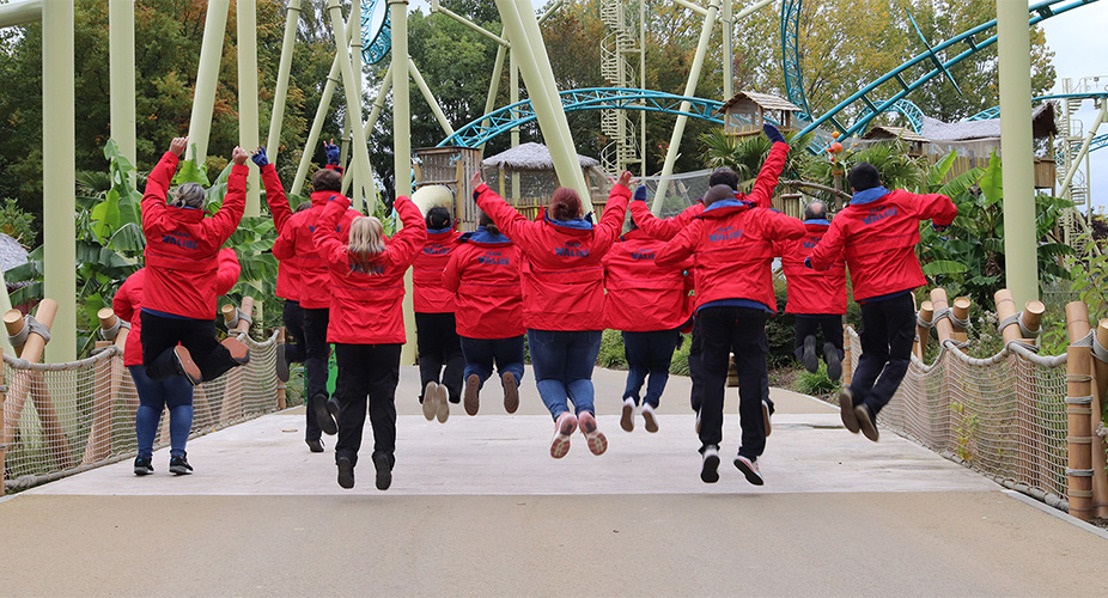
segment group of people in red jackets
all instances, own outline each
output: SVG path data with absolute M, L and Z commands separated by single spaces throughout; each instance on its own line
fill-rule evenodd
M 481 212 L 477 231 L 460 234 L 448 208 L 430 208 L 425 215 L 407 196 L 398 197 L 393 206 L 403 228 L 388 238 L 379 219 L 357 213 L 343 194 L 338 148 L 327 142 L 328 167 L 314 173 L 310 205 L 294 213 L 263 147 L 250 154 L 237 147 L 224 206 L 208 219 L 187 184 L 177 189 L 171 204 L 166 202 L 167 185 L 187 140 L 175 139 L 149 180 L 143 202 L 148 248 L 142 303 L 117 297 L 120 314 L 140 314 L 144 376 L 157 383 L 178 374 L 195 385 L 250 359 L 240 341 L 214 341 L 215 298 L 233 268 L 218 250 L 241 218 L 248 156 L 259 166 L 278 235 L 272 250 L 280 262 L 276 293 L 287 301 L 282 316 L 291 341 L 279 353 L 278 374 L 287 380 L 289 362 L 304 360 L 308 393 L 306 441 L 312 452 L 323 452 L 322 433 L 339 435 L 334 449 L 340 487 L 352 489 L 367 410 L 373 431 L 376 488 L 389 489 L 395 464 L 396 426 L 395 393 L 404 338 L 404 273 L 412 266 L 423 411 L 427 420 L 447 421 L 450 403 L 462 403 L 470 416 L 479 412 L 481 388 L 497 369 L 508 414 L 518 409 L 526 340 L 539 393 L 554 422 L 550 456 L 565 457 L 578 430 L 592 454 L 603 455 L 609 442 L 598 426 L 591 377 L 604 328 L 622 331 L 628 364 L 620 427 L 632 432 L 638 411 L 648 432 L 658 431 L 657 408 L 683 328 L 693 330 L 690 364 L 704 483 L 717 482 L 726 377 L 732 354 L 739 378 L 741 441 L 734 464 L 752 484 L 763 484 L 759 463 L 770 429 L 765 323 L 777 310 L 770 265 L 780 256 L 790 288 L 786 311 L 797 315 L 796 352 L 807 368 L 815 369 L 817 329 L 824 332 L 823 354 L 833 378 L 841 373 L 841 320 L 845 307 L 844 261 L 853 277 L 855 298 L 863 305 L 862 355 L 851 384 L 840 396 L 842 423 L 876 441 L 876 417 L 905 375 L 914 327 L 912 291 L 925 282 L 914 252 L 920 220 L 932 219 L 937 227 L 949 225 L 957 210 L 947 197 L 885 190 L 872 166 L 860 163 L 849 173 L 854 199 L 830 222 L 823 204 L 808 205 L 804 222 L 769 208 L 789 147 L 777 129 L 767 123 L 765 133 L 774 143 L 750 194 L 738 193 L 738 177 L 728 169 L 717 170 L 702 201 L 672 218 L 658 219 L 647 210 L 645 186 L 631 192 L 631 174 L 625 171 L 614 184 L 599 221 L 586 216 L 576 191 L 559 187 L 539 219 L 528 220 L 474 175 L 473 196 Z M 333 343 L 339 373 L 334 397 L 327 397 L 327 361 Z M 148 450 L 141 430 L 136 473 L 151 473 Z M 621 236 L 628 207 L 632 216 L 629 230 Z

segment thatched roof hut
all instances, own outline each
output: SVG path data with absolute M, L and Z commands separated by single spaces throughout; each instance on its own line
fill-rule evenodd
M 0 270 L 7 271 L 13 268 L 27 263 L 29 254 L 27 250 L 14 238 L 6 234 L 0 233 Z

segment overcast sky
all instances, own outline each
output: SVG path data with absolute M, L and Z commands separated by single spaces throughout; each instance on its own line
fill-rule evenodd
M 1054 62 L 1058 78 L 1054 92 L 1061 93 L 1062 77 L 1076 79 L 1104 74 L 1099 84 L 1101 89 L 1108 89 L 1108 0 L 1103 0 L 1044 21 L 1042 25 L 1046 33 L 1048 44 L 1055 53 Z M 1108 148 L 1092 153 L 1091 178 L 1090 182 L 1094 206 L 1108 207 Z M 1097 112 L 1091 101 L 1086 101 L 1078 115 L 1084 121 L 1086 132 L 1093 123 Z M 430 3 L 424 0 L 412 0 L 410 7 L 427 10 Z M 546 4 L 546 0 L 531 0 L 536 10 Z M 1101 134 L 1108 134 L 1108 123 L 1100 127 Z M 1039 1 L 1029 0 L 1029 5 Z M 954 35 L 960 32 L 949 32 Z

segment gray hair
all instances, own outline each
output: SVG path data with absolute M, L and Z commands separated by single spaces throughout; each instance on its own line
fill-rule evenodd
M 173 198 L 172 205 L 176 207 L 203 208 L 206 197 L 206 193 L 203 187 L 196 183 L 186 183 L 181 185 L 175 190 Z
M 827 219 L 827 213 L 825 204 L 822 202 L 817 200 L 810 203 L 806 206 L 804 213 L 804 220 L 823 219 Z

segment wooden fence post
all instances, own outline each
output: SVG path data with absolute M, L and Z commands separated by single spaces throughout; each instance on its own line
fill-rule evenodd
M 916 325 L 917 338 L 913 348 L 915 355 L 922 361 L 924 357 L 926 346 L 930 336 L 930 331 L 933 324 L 934 307 L 932 301 L 925 301 L 920 304 L 917 316 L 917 327 Z
M 1108 391 L 1108 362 L 1097 358 L 1093 360 L 1095 380 L 1093 398 L 1090 416 L 1090 427 L 1092 439 L 1091 454 L 1091 461 L 1093 472 L 1093 499 L 1096 516 L 1102 518 L 1108 518 L 1108 472 L 1106 468 L 1105 440 L 1096 433 L 1097 429 L 1103 423 L 1102 415 L 1105 398 Z M 1098 324 L 1095 338 L 1101 347 L 1108 347 L 1108 319 L 1101 319 Z
M 1092 346 L 1079 346 L 1075 343 L 1085 338 L 1091 329 L 1086 305 L 1079 300 L 1066 304 L 1067 327 L 1070 343 L 1067 349 L 1067 394 L 1066 398 L 1067 428 L 1067 494 L 1070 514 L 1082 520 L 1089 520 L 1093 515 L 1092 494 L 1091 439 L 1090 420 L 1092 397 Z
M 972 305 L 972 301 L 967 297 L 959 297 L 954 300 L 952 308 L 953 339 L 960 343 L 966 343 L 968 340 L 967 326 L 969 319 L 969 311 Z
M 287 403 L 286 391 L 287 383 L 279 378 L 277 380 L 277 410 L 285 410 Z M 280 346 L 286 344 L 286 331 L 284 327 L 278 328 L 278 336 L 277 341 L 278 345 L 278 350 L 282 350 Z
M 1045 312 L 1045 305 L 1039 301 L 1033 300 L 1026 303 L 1023 311 L 1016 316 L 1015 304 L 1010 291 L 1006 289 L 1001 289 L 995 293 L 994 297 L 996 305 L 998 320 L 998 327 L 1002 335 L 1005 346 L 1014 341 L 1022 341 L 1028 344 L 1035 344 L 1034 338 L 1039 333 L 1042 316 Z
M 841 387 L 845 388 L 849 387 L 852 381 L 853 370 L 852 355 L 852 339 L 850 334 L 848 325 L 844 323 L 843 330 L 843 348 L 844 354 L 842 360 L 842 368 Z
M 4 405 L 7 393 L 5 376 L 3 366 L 3 352 L 0 348 L 0 429 L 2 429 L 5 420 L 4 415 Z M 5 492 L 5 477 L 6 444 L 4 444 L 4 438 L 0 437 L 0 496 L 3 496 Z
M 219 419 L 220 424 L 226 424 L 242 416 L 243 410 L 242 397 L 244 368 L 235 368 L 228 372 Z M 232 304 L 225 305 L 222 309 L 224 320 L 228 327 L 229 333 L 247 334 L 249 330 L 254 306 L 254 299 L 248 296 L 243 298 L 240 310 L 236 310 Z

